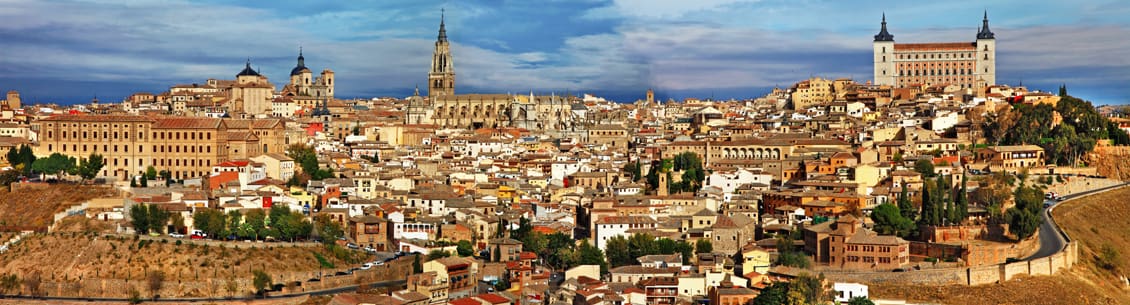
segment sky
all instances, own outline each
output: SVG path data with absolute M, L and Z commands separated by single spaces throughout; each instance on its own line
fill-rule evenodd
M 424 85 L 443 9 L 456 70 L 456 93 L 590 93 L 620 101 L 635 101 L 651 87 L 660 99 L 693 97 L 723 99 L 760 97 L 776 86 L 785 87 L 812 76 L 870 81 L 872 74 L 872 41 L 884 12 L 896 42 L 972 42 L 986 10 L 998 42 L 997 82 L 1054 92 L 1063 83 L 1071 94 L 1101 104 L 1130 104 L 1130 2 L 1122 0 L 1066 1 L 989 1 L 695 0 L 513 0 L 421 1 L 147 0 L 111 1 L 0 0 L 0 85 L 0 91 L 19 90 L 25 102 L 85 103 L 94 98 L 113 103 L 136 91 L 159 93 L 176 84 L 204 83 L 208 78 L 233 79 L 247 61 L 278 86 L 286 83 L 301 46 L 308 66 L 316 73 L 327 67 L 336 72 L 336 97 L 408 96 L 417 85 Z

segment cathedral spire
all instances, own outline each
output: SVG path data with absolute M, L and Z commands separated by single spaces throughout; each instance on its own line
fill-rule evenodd
M 874 41 L 878 42 L 881 41 L 894 41 L 893 35 L 888 32 L 887 27 L 887 23 L 885 17 L 885 11 L 882 16 L 881 29 L 879 33 L 874 36 Z
M 987 9 L 984 13 L 983 22 L 979 31 L 977 35 L 977 39 L 995 39 L 995 35 L 989 28 L 989 22 L 987 16 Z
M 447 35 L 445 27 L 445 9 L 441 9 L 441 21 L 439 29 L 439 33 L 437 39 L 439 41 L 446 42 L 447 40 Z

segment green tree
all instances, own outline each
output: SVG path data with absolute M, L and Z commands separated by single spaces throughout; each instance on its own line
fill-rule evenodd
M 157 171 L 154 166 L 147 166 L 144 177 L 149 180 L 155 180 L 157 177 L 158 172 Z
M 902 237 L 909 237 L 914 228 L 914 222 L 903 217 L 899 207 L 888 203 L 883 203 L 876 207 L 873 211 L 870 216 L 875 224 L 874 227 L 875 231 L 884 235 L 894 235 Z
M 695 242 L 695 247 L 696 253 L 712 253 L 713 251 L 712 243 L 707 239 L 699 239 L 699 240 Z
M 928 159 L 920 159 L 914 163 L 914 171 L 920 173 L 924 178 L 929 177 L 935 177 L 935 169 L 933 163 Z
M 243 216 L 244 222 L 248 224 L 250 232 L 253 233 L 253 238 L 257 240 L 263 237 L 267 236 L 268 231 L 267 228 L 267 215 L 265 211 L 261 209 L 251 209 Z
M 413 273 L 421 273 L 423 272 L 423 268 L 420 255 L 416 253 L 415 252 L 412 265 L 413 269 Z
M 145 205 L 148 210 L 149 224 L 149 229 L 158 233 L 162 233 L 166 228 L 169 218 L 171 217 L 169 212 L 161 208 L 157 205 L 148 204 L 150 205 Z
M 21 174 L 25 175 L 29 175 L 32 170 L 32 166 L 35 162 L 36 158 L 30 147 L 26 143 L 19 146 L 10 148 L 7 154 L 7 158 L 9 165 L 16 169 L 18 169 Z
M 852 298 L 848 300 L 847 305 L 875 305 L 873 302 L 865 297 L 859 296 Z
M 151 227 L 149 214 L 149 209 L 143 204 L 135 204 L 131 206 L 129 211 L 131 223 L 133 225 L 134 229 L 137 234 L 147 234 Z
M 72 172 L 76 165 L 75 159 L 59 153 L 54 153 L 46 158 L 35 160 L 31 167 L 34 171 L 42 173 L 58 175 L 61 179 L 62 174 Z
M 1021 179 L 1021 183 L 1014 192 L 1013 198 L 1015 205 L 1006 211 L 1005 218 L 1009 225 L 1009 232 L 1015 235 L 1018 239 L 1022 240 L 1031 236 L 1037 231 L 1043 220 L 1040 215 L 1042 212 L 1043 192 L 1038 188 L 1025 185 Z
M 616 267 L 636 264 L 636 259 L 632 255 L 632 251 L 627 239 L 622 236 L 614 236 L 605 241 L 605 255 L 607 255 L 608 262 L 611 267 Z
M 473 246 L 471 242 L 467 240 L 459 240 L 457 243 L 457 252 L 459 256 L 463 257 L 472 256 L 474 252 Z
M 339 223 L 332 220 L 327 214 L 319 214 L 314 216 L 313 231 L 321 238 L 323 243 L 331 244 L 339 238 L 344 236 L 344 231 Z
M 451 253 L 442 250 L 436 249 L 428 253 L 427 257 L 429 261 L 432 260 L 449 257 Z
M 789 291 L 789 282 L 776 282 L 764 289 L 753 299 L 753 304 L 758 305 L 779 305 L 786 304 L 788 291 Z
M 599 265 L 602 273 L 608 273 L 609 263 L 605 261 L 605 253 L 599 248 L 589 243 L 588 240 L 584 240 L 579 243 L 577 250 L 577 265 Z
M 273 280 L 269 274 L 262 270 L 253 270 L 253 285 L 257 293 L 263 293 L 264 289 L 271 285 Z
M 181 233 L 185 232 L 186 228 L 187 228 L 184 216 L 178 212 L 176 213 L 171 213 L 169 220 L 170 224 L 174 229 L 175 233 Z
M 968 214 L 969 196 L 967 188 L 967 173 L 962 175 L 961 183 L 954 200 L 956 208 L 956 216 L 957 224 L 962 224 L 967 217 L 968 219 Z
M 80 160 L 77 168 L 78 174 L 84 181 L 92 179 L 96 177 L 105 165 L 104 159 L 102 155 L 95 153 L 91 153 L 86 159 Z
M 648 255 L 659 254 L 659 250 L 654 237 L 649 234 L 638 233 L 630 235 L 627 239 L 628 240 L 629 254 L 625 265 L 633 265 L 638 263 L 637 257 Z
M 199 230 L 214 238 L 221 236 L 225 230 L 226 224 L 226 217 L 222 211 L 213 209 L 198 209 L 193 215 L 194 226 Z
M 897 200 L 897 206 L 899 210 L 902 217 L 909 220 L 914 221 L 917 217 L 917 209 L 913 205 L 909 196 L 907 183 L 903 182 L 901 187 L 901 191 L 899 196 Z

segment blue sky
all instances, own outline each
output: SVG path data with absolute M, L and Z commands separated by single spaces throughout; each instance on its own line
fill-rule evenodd
M 972 41 L 986 9 L 998 41 L 998 82 L 1051 91 L 1065 83 L 1071 93 L 1099 104 L 1130 104 L 1130 1 L 918 1 L 716 0 L 374 1 L 184 1 L 172 0 L 96 1 L 0 0 L 0 90 L 19 90 L 26 101 L 73 103 L 91 100 L 117 101 L 135 91 L 160 92 L 172 84 L 202 82 L 208 78 L 233 79 L 247 58 L 276 84 L 284 83 L 302 45 L 308 66 L 317 72 L 326 67 L 336 71 L 338 97 L 405 96 L 425 80 L 441 11 L 444 7 L 457 73 L 457 93 L 548 92 L 593 93 L 622 101 L 641 99 L 646 88 L 654 88 L 661 98 L 707 97 L 744 98 L 762 96 L 773 86 L 786 86 L 810 76 L 850 77 L 862 82 L 871 78 L 871 41 L 884 11 L 896 42 L 933 42 Z

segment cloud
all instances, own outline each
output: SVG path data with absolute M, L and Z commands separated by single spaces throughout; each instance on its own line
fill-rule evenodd
M 972 41 L 981 10 L 942 15 L 930 13 L 949 3 L 919 5 L 769 0 L 652 1 L 618 0 L 610 1 L 506 2 L 470 1 L 448 4 L 447 22 L 457 73 L 457 92 L 583 91 L 612 93 L 616 99 L 631 100 L 650 87 L 677 97 L 718 91 L 741 98 L 764 94 L 765 88 L 788 85 L 811 76 L 851 77 L 863 82 L 871 77 L 871 37 L 878 28 L 878 12 L 887 10 L 897 42 Z M 143 0 L 124 3 L 19 0 L 0 3 L 0 37 L 4 37 L 4 55 L 0 59 L 0 85 L 18 84 L 38 91 L 50 86 L 28 85 L 31 80 L 77 85 L 32 95 L 65 94 L 86 98 L 89 88 L 123 97 L 133 90 L 160 91 L 173 84 L 233 78 L 248 57 L 275 83 L 285 82 L 300 44 L 305 48 L 306 64 L 316 71 L 328 67 L 337 73 L 339 96 L 408 95 L 414 86 L 425 82 L 442 4 L 418 2 L 336 3 L 275 2 L 243 4 Z M 1048 19 L 1046 13 L 1015 6 L 1015 1 L 989 5 L 999 43 L 998 80 L 1036 86 L 1066 82 L 1072 87 L 1097 92 L 1096 97 L 1130 100 L 1130 89 L 1122 89 L 1129 78 L 1130 27 L 1110 12 L 1125 12 L 1128 6 L 1121 3 L 1085 5 L 1079 8 L 1055 4 L 1066 15 L 1098 22 L 1090 24 L 1069 18 Z

